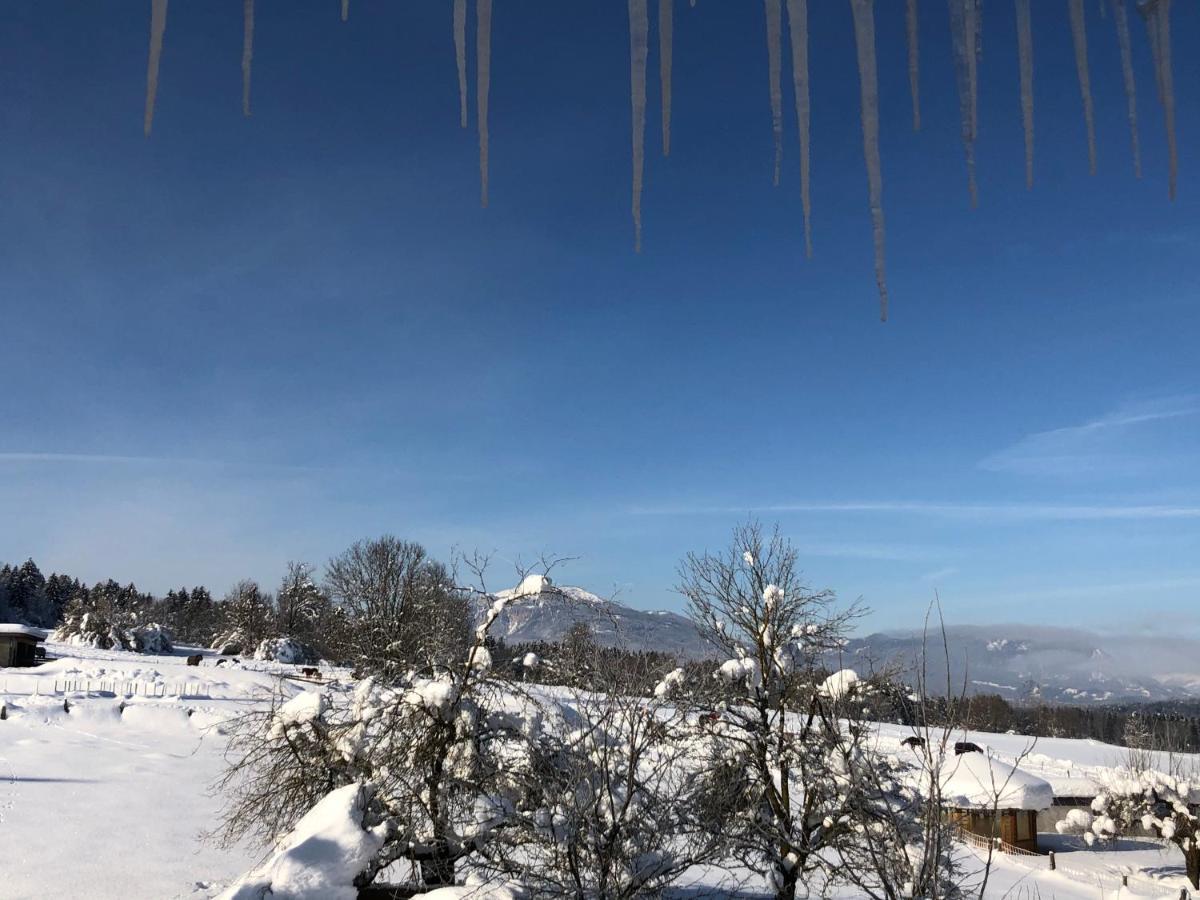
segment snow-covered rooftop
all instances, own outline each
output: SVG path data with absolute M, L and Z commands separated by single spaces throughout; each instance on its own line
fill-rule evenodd
M 22 635 L 34 638 L 38 640 L 44 640 L 46 636 L 44 631 L 39 629 L 24 625 L 7 623 L 0 623 L 0 635 Z
M 942 792 L 945 805 L 961 809 L 973 808 L 1035 810 L 1047 809 L 1052 805 L 1054 793 L 1049 782 L 982 752 L 966 752 L 948 761 L 942 777 Z

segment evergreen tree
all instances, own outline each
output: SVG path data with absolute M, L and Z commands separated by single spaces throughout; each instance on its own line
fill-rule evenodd
M 273 610 L 270 596 L 262 591 L 259 585 L 251 579 L 238 582 L 228 593 L 221 604 L 222 630 L 217 643 L 225 645 L 235 645 L 239 648 L 236 652 L 248 655 L 253 653 L 260 642 L 273 635 Z
M 62 619 L 67 605 L 71 599 L 81 590 L 82 586 L 78 580 L 63 574 L 51 574 L 45 585 L 45 594 L 47 605 L 51 620 L 44 624 L 51 625 L 57 625 Z

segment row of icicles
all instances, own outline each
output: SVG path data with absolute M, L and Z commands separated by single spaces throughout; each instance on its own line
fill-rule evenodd
M 810 112 L 808 55 L 808 0 L 764 0 L 772 133 L 774 140 L 774 184 L 779 185 L 783 148 L 782 36 L 785 4 L 791 54 L 793 86 L 800 147 L 801 196 L 806 256 L 812 256 L 810 169 Z M 885 263 L 885 233 L 879 141 L 879 103 L 875 49 L 874 0 L 851 0 L 860 84 L 861 120 L 881 317 L 887 320 L 888 302 Z M 978 205 L 974 151 L 978 128 L 978 64 L 982 49 L 982 0 L 948 0 L 955 72 L 971 206 Z M 635 252 L 641 251 L 649 23 L 648 0 L 628 0 L 631 71 L 632 154 L 632 211 Z M 1170 0 L 1132 0 L 1144 21 L 1154 66 L 1158 99 L 1164 114 L 1168 152 L 1169 199 L 1175 199 L 1177 172 L 1170 29 Z M 492 0 L 476 0 L 476 102 L 482 205 L 488 204 L 488 113 Z M 1033 185 L 1033 52 L 1031 0 L 1014 0 L 1027 186 Z M 1096 173 L 1096 147 L 1085 19 L 1085 0 L 1066 0 L 1086 131 L 1090 173 Z M 1141 177 L 1136 88 L 1132 63 L 1130 25 L 1126 0 L 1107 0 L 1117 32 L 1135 175 Z M 670 154 L 673 20 L 673 0 L 657 0 L 663 156 Z M 152 127 L 168 0 L 152 0 L 144 131 L 148 137 Z M 467 0 L 452 0 L 452 25 L 459 90 L 461 127 L 468 127 Z M 918 0 L 906 0 L 907 59 L 914 131 L 920 129 Z M 254 25 L 254 0 L 244 0 L 243 87 L 242 112 L 249 117 Z M 349 0 L 341 0 L 341 21 L 349 19 Z M 1100 17 L 1106 17 L 1105 0 L 1099 0 Z

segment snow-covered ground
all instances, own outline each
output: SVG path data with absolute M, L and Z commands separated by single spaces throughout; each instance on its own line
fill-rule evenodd
M 222 770 L 225 740 L 219 723 L 278 694 L 290 697 L 316 686 L 294 679 L 295 667 L 258 662 L 219 666 L 207 651 L 200 667 L 188 667 L 183 656 L 155 657 L 50 644 L 49 653 L 60 658 L 35 669 L 0 669 L 0 696 L 8 710 L 0 729 L 0 895 L 8 900 L 57 896 L 120 900 L 209 899 L 267 855 L 262 848 L 243 845 L 222 849 L 202 837 L 218 823 L 220 800 L 208 790 Z M 1179 851 L 1148 839 L 1124 841 L 1118 851 L 1086 849 L 1079 840 L 1043 834 L 1043 843 L 1057 849 L 1058 872 L 1049 872 L 1047 857 L 998 857 L 989 884 L 987 897 L 1087 900 L 1121 897 L 1178 897 L 1185 884 Z M 1098 768 L 1121 765 L 1125 750 L 1093 741 L 1041 739 L 1020 764 L 1050 782 L 1061 795 Z M 763 896 L 763 882 L 750 872 L 737 879 L 699 868 L 689 874 L 675 896 Z M 1015 762 L 1032 740 L 1016 735 L 969 734 L 968 739 L 989 746 L 1000 758 Z M 906 730 L 884 724 L 879 731 L 880 745 L 898 751 Z M 969 869 L 979 871 L 978 852 L 964 847 Z M 1131 875 L 1129 888 L 1121 888 L 1122 875 Z

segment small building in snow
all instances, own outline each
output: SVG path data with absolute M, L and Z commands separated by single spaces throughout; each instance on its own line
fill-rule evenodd
M 27 667 L 36 665 L 37 645 L 45 640 L 43 632 L 27 626 L 15 624 L 0 624 L 0 667 Z
M 1080 810 L 1091 813 L 1091 805 L 1100 790 L 1097 783 L 1092 779 L 1084 775 L 1076 775 L 1052 773 L 1045 776 L 1053 789 L 1053 798 L 1051 807 L 1040 812 L 1038 816 L 1038 830 L 1045 832 L 1056 832 L 1059 822 L 1067 820 L 1073 810 Z
M 1038 813 L 1051 807 L 1054 793 L 1049 782 L 1001 761 L 984 752 L 965 752 L 946 761 L 946 768 L 942 776 L 942 799 L 949 819 L 965 831 L 986 839 L 1000 838 L 1005 844 L 1033 852 L 1038 852 L 1037 825 Z

